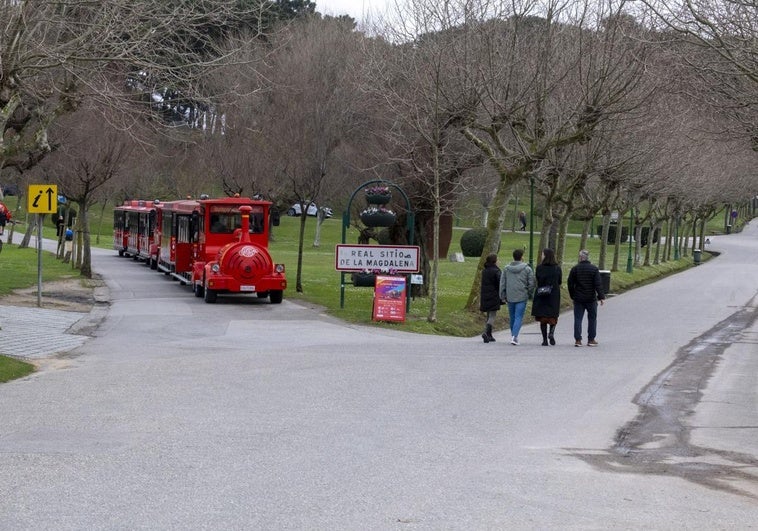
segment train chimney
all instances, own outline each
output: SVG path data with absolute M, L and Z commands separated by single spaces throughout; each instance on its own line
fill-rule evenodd
M 242 223 L 240 241 L 246 243 L 250 243 L 250 214 L 252 210 L 252 207 L 248 205 L 239 206 L 239 210 L 241 214 L 241 219 Z

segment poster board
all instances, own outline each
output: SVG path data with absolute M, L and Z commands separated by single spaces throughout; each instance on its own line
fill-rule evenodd
M 374 290 L 373 321 L 405 322 L 406 313 L 406 301 L 407 295 L 406 278 L 401 276 L 393 276 L 377 275 Z

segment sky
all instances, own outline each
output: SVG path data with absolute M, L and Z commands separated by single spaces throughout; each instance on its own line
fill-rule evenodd
M 388 4 L 390 0 L 314 0 L 316 5 L 316 10 L 324 14 L 339 16 L 343 14 L 348 14 L 357 21 L 362 21 L 364 13 L 369 14 L 372 12 L 383 12 Z

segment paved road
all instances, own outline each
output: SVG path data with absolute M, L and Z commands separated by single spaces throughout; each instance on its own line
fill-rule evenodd
M 48 369 L 0 388 L 0 529 L 748 529 L 758 527 L 758 300 L 758 223 L 739 234 L 712 238 L 711 248 L 723 251 L 720 258 L 612 299 L 600 310 L 599 348 L 573 348 L 570 315 L 560 318 L 557 347 L 541 347 L 536 327 L 525 327 L 520 348 L 506 344 L 507 330 L 492 345 L 473 339 L 439 338 L 340 323 L 295 304 L 269 305 L 254 299 L 232 299 L 208 306 L 171 280 L 112 253 L 97 254 L 94 267 L 106 277 L 112 304 L 95 337 L 61 356 Z

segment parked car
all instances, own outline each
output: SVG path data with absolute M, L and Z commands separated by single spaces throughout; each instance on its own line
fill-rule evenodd
M 2 194 L 6 196 L 17 196 L 19 193 L 19 189 L 17 185 L 13 184 L 8 184 L 6 185 L 0 185 L 0 190 L 2 190 Z
M 298 217 L 302 214 L 301 205 L 300 203 L 294 203 L 287 211 L 287 216 L 293 216 Z M 306 211 L 306 215 L 316 217 L 319 209 L 315 203 L 312 202 L 307 205 Z M 332 209 L 328 207 L 321 207 L 321 209 L 324 213 L 325 218 L 329 218 L 332 217 L 333 213 Z

